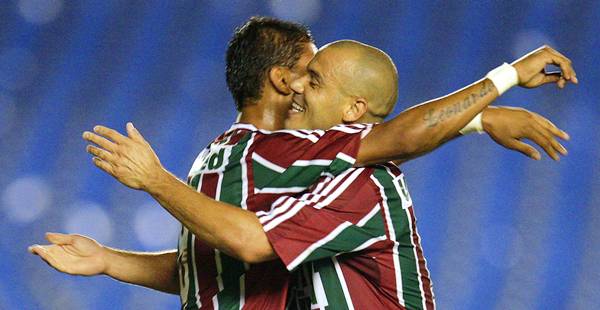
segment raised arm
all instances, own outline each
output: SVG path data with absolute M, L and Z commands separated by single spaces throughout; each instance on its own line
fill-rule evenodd
M 458 134 L 458 131 L 499 96 L 498 87 L 503 91 L 516 84 L 526 88 L 532 88 L 549 83 L 556 83 L 559 88 L 563 88 L 568 80 L 573 83 L 578 82 L 570 60 L 550 47 L 544 46 L 528 54 L 512 63 L 512 69 L 506 65 L 489 73 L 487 77 L 451 94 L 411 107 L 391 120 L 375 127 L 362 141 L 357 161 L 357 165 L 366 165 L 389 160 L 407 160 L 428 152 L 434 149 Z M 546 73 L 544 67 L 550 64 L 560 67 L 561 73 Z
M 148 193 L 197 237 L 209 246 L 218 249 L 228 255 L 249 263 L 276 258 L 274 253 L 258 219 L 254 213 L 232 205 L 214 200 L 202 193 L 196 191 L 163 168 L 161 163 L 149 144 L 132 124 L 127 123 L 127 137 L 112 129 L 100 125 L 94 128 L 95 133 L 85 132 L 82 137 L 100 147 L 89 145 L 86 150 L 94 156 L 93 161 L 95 165 L 109 174 L 128 187 L 144 191 Z

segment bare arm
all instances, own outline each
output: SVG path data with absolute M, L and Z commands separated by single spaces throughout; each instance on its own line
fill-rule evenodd
M 172 250 L 152 253 L 144 252 L 131 252 L 110 248 L 106 248 L 106 259 L 110 262 L 107 266 L 105 274 L 120 281 L 150 288 L 167 293 L 178 295 L 179 291 L 177 260 L 177 250 Z
M 522 141 L 526 139 L 531 141 L 545 151 L 550 158 L 559 161 L 560 155 L 567 156 L 567 149 L 556 139 L 569 140 L 569 135 L 554 125 L 551 121 L 536 113 L 521 108 L 511 107 L 499 107 L 489 106 L 482 111 L 482 125 L 484 132 L 488 134 L 496 143 L 508 149 L 517 151 L 535 160 L 540 160 L 542 155 L 532 146 Z M 458 131 L 455 134 L 449 137 L 447 141 L 463 136 Z M 394 163 L 398 165 L 403 163 L 408 160 L 395 160 Z
M 120 281 L 138 285 L 173 294 L 178 294 L 179 290 L 176 257 L 176 250 L 152 253 L 131 252 L 105 247 L 89 237 L 73 234 L 69 235 L 56 233 L 47 233 L 46 237 L 50 244 L 46 245 L 33 245 L 28 249 L 31 253 L 39 256 L 52 267 L 61 272 L 73 275 L 91 276 L 104 274 Z
M 222 202 L 216 201 L 201 193 L 197 192 L 164 169 L 149 145 L 130 123 L 127 127 L 130 138 L 122 136 L 111 129 L 100 126 L 94 129 L 98 134 L 106 136 L 115 141 L 119 141 L 119 147 L 90 133 L 86 134 L 88 140 L 123 155 L 111 155 L 99 148 L 88 146 L 88 151 L 98 157 L 93 162 L 100 168 L 112 175 L 125 185 L 148 192 L 169 212 L 186 226 L 201 240 L 210 246 L 248 263 L 255 263 L 274 259 L 277 257 L 258 219 L 254 213 Z M 483 123 L 485 131 L 499 144 L 507 148 L 519 151 L 533 158 L 539 158 L 539 153 L 532 147 L 522 142 L 521 139 L 528 139 L 540 146 L 552 157 L 557 157 L 556 152 L 566 155 L 566 150 L 555 138 L 568 139 L 568 135 L 541 116 L 523 109 L 506 107 L 496 108 L 489 107 L 483 114 Z M 122 162 L 124 154 L 135 154 L 131 162 Z M 122 157 L 116 161 L 115 157 Z
M 497 98 L 498 94 L 491 81 L 484 79 L 447 96 L 432 100 L 410 108 L 389 121 L 377 126 L 362 140 L 357 161 L 357 165 L 368 165 L 398 159 L 405 161 L 430 151 L 457 135 L 459 130 L 464 126 L 495 99 Z
M 446 96 L 417 105 L 401 113 L 393 119 L 374 128 L 362 141 L 357 160 L 357 165 L 366 165 L 391 160 L 405 161 L 430 151 L 452 138 L 458 135 L 458 131 L 465 126 L 468 122 L 497 98 L 498 92 L 489 79 L 482 79 L 460 90 Z M 548 46 L 543 46 L 512 63 L 517 72 L 520 86 L 530 88 L 549 83 L 556 83 L 561 88 L 565 87 L 566 81 L 578 82 L 570 60 Z M 547 73 L 543 70 L 547 64 L 558 65 L 561 69 L 562 73 Z
M 148 192 L 167 210 L 180 221 L 198 237 L 209 245 L 243 261 L 251 263 L 272 259 L 276 257 L 260 223 L 254 213 L 214 200 L 194 190 L 176 178 L 165 170 L 149 144 L 133 126 L 130 122 L 127 126 L 128 136 L 124 136 L 112 129 L 101 126 L 95 126 L 94 133 L 85 132 L 83 138 L 99 146 L 89 145 L 87 149 L 94 157 L 94 164 L 117 179 L 126 186 Z M 386 125 L 385 130 L 376 129 L 366 137 L 359 153 L 360 163 L 380 162 L 395 158 L 411 158 L 434 148 L 453 136 L 497 96 L 497 92 L 488 80 L 483 80 L 448 96 L 431 101 L 408 110 Z M 533 87 L 547 83 L 556 82 L 560 87 L 564 87 L 565 78 L 577 82 L 568 60 L 555 55 L 553 51 L 545 47 L 513 63 L 519 74 L 520 86 Z M 564 76 L 543 73 L 543 69 L 547 63 L 560 64 Z M 462 108 L 455 112 L 453 107 L 460 103 Z M 472 98 L 462 107 L 462 103 L 467 97 Z M 411 125 L 416 128 L 408 129 Z
M 201 193 L 194 190 L 167 171 L 162 169 L 153 182 L 149 183 L 146 190 L 153 197 L 170 213 L 189 229 L 201 240 L 209 246 L 247 263 L 255 263 L 268 260 L 276 259 L 277 257 L 255 213 L 229 204 L 217 201 Z
M 123 135 L 112 129 L 100 125 L 94 128 L 95 133 L 87 132 L 83 134 L 83 138 L 101 147 L 89 145 L 86 150 L 95 156 L 93 160 L 95 165 L 113 176 L 126 186 L 145 191 L 151 195 L 171 214 L 206 244 L 242 261 L 250 263 L 272 259 L 276 257 L 258 219 L 254 213 L 229 204 L 217 201 L 203 194 L 196 191 L 164 169 L 152 148 L 132 124 L 128 122 L 127 127 L 128 137 Z

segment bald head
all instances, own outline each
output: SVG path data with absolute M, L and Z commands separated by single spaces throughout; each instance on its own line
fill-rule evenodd
M 336 62 L 336 65 L 332 66 L 335 75 L 341 89 L 345 93 L 352 96 L 364 98 L 368 103 L 368 111 L 371 116 L 377 118 L 385 118 L 392 110 L 396 102 L 398 94 L 398 75 L 397 70 L 391 58 L 384 52 L 376 48 L 356 41 L 348 40 L 341 40 L 329 44 L 323 47 L 320 52 L 323 56 Z

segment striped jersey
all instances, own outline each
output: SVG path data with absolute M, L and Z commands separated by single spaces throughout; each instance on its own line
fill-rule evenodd
M 272 132 L 260 130 L 249 124 L 236 123 L 201 152 L 195 161 L 188 175 L 188 185 L 213 198 L 254 212 L 269 211 L 272 204 L 280 196 L 303 192 L 323 176 L 334 177 L 353 166 L 361 139 L 371 129 L 370 125 L 340 125 L 327 130 L 285 130 Z M 195 237 L 185 226 L 179 235 L 177 261 L 180 283 L 180 296 L 183 309 L 284 309 L 290 274 L 280 260 L 249 265 L 207 246 Z
M 412 202 L 401 171 L 393 163 L 362 168 L 351 168 L 336 176 L 325 176 L 306 193 L 294 196 L 290 195 L 278 198 L 269 212 L 257 212 L 259 218 L 276 253 L 289 271 L 294 271 L 294 277 L 291 281 L 288 309 L 434 309 L 435 305 L 429 273 L 420 243 Z

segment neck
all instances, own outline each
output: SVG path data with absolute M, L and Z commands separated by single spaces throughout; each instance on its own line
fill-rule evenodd
M 256 102 L 245 103 L 238 119 L 239 122 L 244 123 L 251 124 L 257 128 L 270 131 L 279 130 L 284 128 L 284 121 L 287 116 L 288 106 L 282 103 L 275 102 L 264 97 Z
M 356 123 L 381 123 L 385 120 L 384 119 L 383 117 L 376 116 L 369 113 L 365 113 L 362 117 L 357 120 Z

